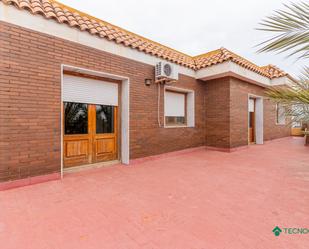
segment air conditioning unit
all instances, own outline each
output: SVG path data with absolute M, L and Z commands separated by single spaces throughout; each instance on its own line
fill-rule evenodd
M 176 72 L 176 67 L 169 63 L 165 62 L 160 62 L 156 64 L 155 71 L 155 75 L 156 79 L 166 79 L 177 80 L 178 78 L 178 72 Z

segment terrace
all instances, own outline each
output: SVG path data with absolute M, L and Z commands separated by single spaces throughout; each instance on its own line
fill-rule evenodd
M 251 248 L 308 248 L 309 242 L 308 235 L 287 234 L 283 233 L 277 237 L 271 232 L 276 226 L 283 227 L 309 228 L 309 147 L 305 147 L 303 139 L 290 137 L 269 142 L 264 145 L 255 145 L 243 150 L 231 153 L 208 151 L 202 148 L 181 153 L 173 153 L 150 160 L 138 161 L 131 166 L 116 165 L 102 168 L 67 174 L 62 181 L 54 181 L 0 192 L 0 233 L 1 249 L 51 249 L 102 248 L 106 249 L 149 248 L 171 249 L 212 248 L 244 249 Z

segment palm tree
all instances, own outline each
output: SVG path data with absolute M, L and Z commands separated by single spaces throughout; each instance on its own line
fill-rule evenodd
M 273 51 L 280 53 L 288 53 L 287 56 L 298 56 L 298 59 L 303 59 L 305 60 L 309 58 L 309 6 L 308 2 L 301 2 L 297 3 L 291 3 L 288 5 L 285 4 L 285 9 L 276 11 L 275 14 L 265 19 L 260 23 L 262 27 L 257 30 L 259 30 L 276 33 L 271 39 L 259 44 L 263 47 L 257 51 L 260 52 L 268 52 Z M 291 118 L 291 122 L 301 122 L 309 124 L 309 69 L 307 66 L 299 78 L 298 82 L 293 83 L 289 86 L 271 88 L 266 92 L 267 96 L 276 102 L 284 105 L 286 109 L 286 115 Z M 309 132 L 307 138 L 307 143 L 309 143 Z
M 276 33 L 276 35 L 270 39 L 260 44 L 264 46 L 257 52 L 266 52 L 275 51 L 281 53 L 290 51 L 289 52 L 288 56 L 296 55 L 300 58 L 307 59 L 309 58 L 309 4 L 305 2 L 301 2 L 299 3 L 292 3 L 289 5 L 284 5 L 286 9 L 280 10 L 275 11 L 275 14 L 265 19 L 260 23 L 262 27 L 257 29 L 259 30 Z
M 300 77 L 298 81 L 293 83 L 291 86 L 277 87 L 273 87 L 266 91 L 267 96 L 276 102 L 282 104 L 285 108 L 286 112 L 286 116 L 290 117 L 291 123 L 298 122 L 309 123 L 309 68 L 306 68 Z

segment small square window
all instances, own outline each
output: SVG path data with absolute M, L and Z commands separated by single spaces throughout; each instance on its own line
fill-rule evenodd
M 165 122 L 167 126 L 182 126 L 186 124 L 185 119 L 185 117 L 172 117 L 166 116 L 165 118 Z

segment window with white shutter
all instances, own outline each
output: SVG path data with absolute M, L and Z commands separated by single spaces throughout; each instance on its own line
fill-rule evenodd
M 186 123 L 186 93 L 169 91 L 165 91 L 164 111 L 165 115 L 165 122 L 166 126 L 170 126 L 185 125 Z

